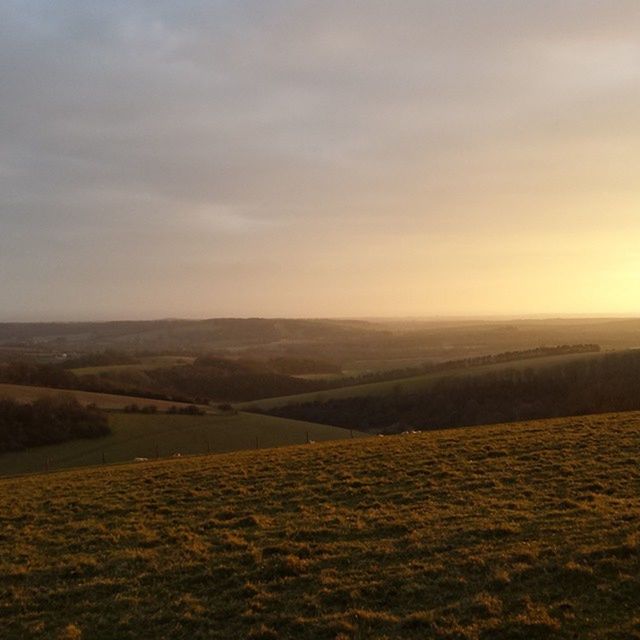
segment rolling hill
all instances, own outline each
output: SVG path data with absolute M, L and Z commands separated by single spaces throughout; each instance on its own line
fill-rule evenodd
M 606 639 L 638 637 L 640 599 L 639 472 L 636 453 L 640 445 L 640 413 L 630 413 L 443 431 L 78 470 L 0 480 L 0 613 L 6 640 L 53 638 L 149 638 L 340 639 Z
M 360 432 L 330 426 L 280 418 L 243 413 L 199 416 L 156 414 L 148 415 L 124 413 L 110 413 L 108 417 L 112 434 L 98 439 L 79 439 L 55 445 L 39 447 L 23 451 L 0 454 L 0 475 L 17 474 L 84 466 L 128 462 L 138 457 L 150 458 L 224 452 L 306 443 L 307 438 L 315 442 L 363 436 Z
M 353 374 L 392 369 L 516 350 L 525 350 L 540 346 L 576 343 L 595 343 L 608 350 L 640 347 L 640 320 L 633 318 L 604 318 L 525 320 L 399 320 L 387 319 L 355 320 L 316 320 L 249 318 L 213 318 L 205 320 L 176 320 L 56 323 L 0 323 L 0 361 L 22 356 L 54 363 L 93 352 L 113 349 L 134 355 L 169 354 L 177 356 L 196 356 L 209 352 L 258 359 L 282 356 L 326 360 Z
M 536 364 L 544 359 L 522 360 L 492 369 L 477 367 L 432 379 L 428 385 L 419 386 L 399 385 L 390 392 L 373 393 L 300 402 L 293 399 L 287 404 L 262 411 L 270 415 L 359 429 L 367 432 L 391 434 L 414 429 L 427 430 L 580 415 L 640 410 L 640 350 L 626 350 L 595 355 L 591 357 L 546 359 L 541 366 Z
M 63 389 L 25 385 L 19 385 L 0 383 L 0 398 L 13 398 L 20 401 L 31 402 L 39 398 L 55 396 L 68 397 L 75 397 L 82 405 L 94 404 L 104 410 L 118 410 L 133 403 L 155 407 L 159 410 L 166 410 L 172 406 L 185 407 L 187 403 L 132 396 L 83 391 L 72 389 Z
M 593 358 L 601 358 L 603 354 L 595 352 L 586 352 L 530 358 L 469 367 L 464 365 L 457 369 L 451 369 L 431 372 L 415 376 L 365 384 L 339 387 L 331 389 L 293 395 L 267 398 L 235 404 L 239 408 L 251 411 L 252 409 L 269 410 L 284 406 L 303 403 L 359 397 L 386 395 L 397 393 L 405 394 L 425 390 L 444 378 L 463 376 L 479 376 L 489 373 L 511 369 L 540 368 L 549 367 L 564 363 L 581 361 Z
M 339 340 L 372 335 L 384 329 L 376 324 L 357 320 L 319 319 L 213 318 L 202 320 L 171 319 L 144 321 L 85 322 L 49 323 L 0 323 L 0 345 L 10 346 L 21 345 L 54 345 L 59 349 L 69 350 L 102 347 L 113 348 L 156 349 L 160 348 L 199 349 L 250 347 L 255 345 L 332 339 Z
M 88 366 L 70 369 L 71 372 L 79 376 L 94 375 L 125 371 L 145 371 L 160 368 L 187 364 L 191 364 L 194 360 L 194 357 L 178 356 L 154 356 L 141 358 L 139 363 L 131 364 L 119 364 L 96 366 Z

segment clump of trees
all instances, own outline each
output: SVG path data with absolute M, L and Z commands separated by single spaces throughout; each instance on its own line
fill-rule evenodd
M 157 412 L 157 407 L 154 405 L 139 405 L 135 403 L 131 403 L 123 407 L 123 413 L 156 414 Z
M 236 413 L 237 415 L 237 410 L 229 403 L 221 403 L 217 405 L 216 409 L 222 413 L 231 414 L 235 415 Z
M 78 379 L 73 373 L 55 365 L 49 364 L 41 364 L 25 361 L 13 361 L 0 366 L 0 382 L 4 383 L 59 388 L 72 388 L 78 383 Z
M 75 398 L 57 398 L 45 397 L 28 404 L 18 402 L 12 399 L 0 399 L 0 452 L 14 451 L 34 447 L 59 443 L 78 438 L 99 438 L 110 434 L 111 432 L 106 415 L 94 406 L 82 406 Z
M 195 405 L 191 404 L 186 406 L 170 405 L 165 411 L 165 413 L 175 415 L 175 414 L 188 415 L 205 415 L 205 410 Z M 148 414 L 158 414 L 158 409 L 156 405 L 139 405 L 134 402 L 123 407 L 123 413 Z
M 165 411 L 169 414 L 188 415 L 196 415 L 198 416 L 205 415 L 205 410 L 195 405 L 179 406 L 172 405 Z

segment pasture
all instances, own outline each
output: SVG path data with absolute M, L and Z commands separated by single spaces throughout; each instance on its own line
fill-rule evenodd
M 5 640 L 40 639 L 212 639 L 381 640 L 630 639 L 640 637 L 640 580 L 640 413 L 625 413 L 365 439 L 126 465 L 107 466 L 0 480 L 0 616 Z
M 138 457 L 143 458 L 169 457 L 177 454 L 192 455 L 291 445 L 306 443 L 307 435 L 310 440 L 319 441 L 363 436 L 360 432 L 329 426 L 281 418 L 244 413 L 232 414 L 207 414 L 203 416 L 152 414 L 110 413 L 108 418 L 113 434 L 97 439 L 80 439 L 54 445 L 34 448 L 30 450 L 0 454 L 0 475 L 26 473 L 90 465 L 129 462 Z

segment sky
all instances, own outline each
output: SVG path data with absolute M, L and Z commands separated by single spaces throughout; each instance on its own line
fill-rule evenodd
M 4 0 L 0 4 L 0 320 L 74 320 L 171 317 L 276 316 L 312 317 L 573 314 L 640 314 L 640 3 L 636 0 L 207 0 L 81 0 Z

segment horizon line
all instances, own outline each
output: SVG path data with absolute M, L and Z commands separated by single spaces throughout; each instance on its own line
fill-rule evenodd
M 171 316 L 140 318 L 71 319 L 41 319 L 35 320 L 21 319 L 17 320 L 9 319 L 0 319 L 0 325 L 9 324 L 103 324 L 129 322 L 204 322 L 216 320 L 288 320 L 311 321 L 351 321 L 384 322 L 400 321 L 411 322 L 442 322 L 451 321 L 455 322 L 472 321 L 505 321 L 593 319 L 629 319 L 640 318 L 640 312 L 629 312 L 557 313 L 540 313 L 527 312 L 523 313 L 495 313 L 439 314 L 421 315 L 417 314 L 397 315 L 374 315 L 368 314 L 362 315 L 310 316 L 262 315 L 229 315 L 194 317 Z

